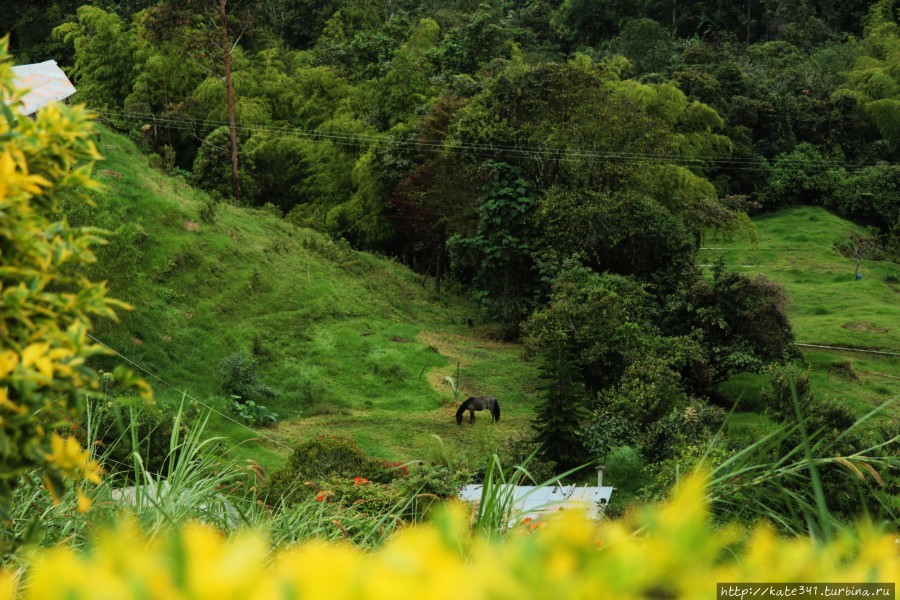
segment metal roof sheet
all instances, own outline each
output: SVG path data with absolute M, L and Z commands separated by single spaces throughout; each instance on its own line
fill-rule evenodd
M 586 510 L 589 518 L 598 518 L 599 507 L 609 502 L 614 488 L 608 487 L 566 485 L 555 485 L 553 486 L 512 486 L 513 506 L 513 521 L 527 518 L 536 519 L 545 514 L 563 509 L 579 506 Z M 480 501 L 483 490 L 483 485 L 466 485 L 458 494 L 461 499 L 476 503 Z M 507 488 L 510 484 L 502 484 L 500 494 L 511 493 Z
M 55 101 L 59 101 L 75 93 L 76 89 L 54 60 L 50 60 L 41 63 L 13 66 L 12 70 L 16 87 L 25 88 L 29 90 L 22 98 L 25 114 L 30 115 L 49 103 Z

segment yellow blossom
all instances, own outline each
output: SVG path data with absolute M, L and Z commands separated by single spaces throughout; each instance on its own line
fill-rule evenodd
M 0 352 L 0 378 L 4 377 L 14 370 L 19 361 L 18 353 L 10 350 L 6 351 Z
M 33 366 L 43 375 L 48 378 L 52 378 L 54 371 L 54 362 L 48 353 L 49 347 L 49 343 L 35 343 L 30 345 L 23 351 L 21 362 L 24 367 L 29 367 Z
M 79 490 L 77 493 L 77 507 L 79 512 L 82 513 L 86 512 L 92 504 L 92 500 Z
M 53 463 L 66 474 L 75 477 L 80 477 L 89 481 L 99 484 L 101 480 L 100 476 L 101 470 L 100 465 L 95 461 L 90 460 L 90 451 L 82 449 L 78 440 L 71 436 L 63 438 L 57 434 L 53 434 L 51 441 L 52 452 L 47 457 L 47 461 Z
M 78 598 L 194 600 L 209 599 L 395 600 L 486 598 L 509 600 L 673 597 L 698 600 L 716 596 L 716 582 L 890 582 L 900 570 L 895 538 L 863 525 L 829 543 L 818 545 L 806 538 L 785 538 L 762 526 L 743 544 L 736 544 L 733 532 L 714 526 L 703 506 L 704 486 L 686 481 L 671 502 L 661 507 L 649 507 L 622 520 L 597 524 L 574 510 L 548 519 L 548 525 L 530 535 L 507 535 L 498 539 L 475 536 L 454 507 L 431 524 L 404 528 L 377 550 L 367 552 L 348 543 L 313 541 L 282 550 L 270 548 L 262 534 L 241 531 L 230 537 L 204 525 L 188 525 L 148 540 L 131 521 L 101 535 L 87 553 L 64 548 L 43 551 L 33 563 L 20 590 L 14 590 L 12 574 L 0 572 L 0 600 L 20 592 L 23 600 Z

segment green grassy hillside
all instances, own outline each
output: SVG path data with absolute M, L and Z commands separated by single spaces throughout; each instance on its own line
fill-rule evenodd
M 220 204 L 210 219 L 208 196 L 153 168 L 129 140 L 103 129 L 99 146 L 106 159 L 96 170 L 107 190 L 97 196 L 95 207 L 68 207 L 70 220 L 116 231 L 109 245 L 100 249 L 94 276 L 108 279 L 114 295 L 135 306 L 119 323 L 98 323 L 96 336 L 151 373 L 148 377 L 162 402 L 177 403 L 184 392 L 228 416 L 215 416 L 213 431 L 235 441 L 233 454 L 274 467 L 285 458 L 285 447 L 317 432 L 352 435 L 368 453 L 397 460 L 425 458 L 434 453 L 437 434 L 454 453 L 474 459 L 527 430 L 537 399 L 537 365 L 520 346 L 495 342 L 485 330 L 465 325 L 473 313 L 466 302 L 448 294 L 436 299 L 428 282 L 395 262 L 346 248 L 317 233 L 293 227 L 270 213 Z M 700 261 L 711 266 L 720 255 L 730 268 L 749 274 L 761 274 L 785 286 L 789 300 L 788 308 L 799 342 L 900 352 L 897 269 L 893 263 L 865 261 L 862 280 L 853 279 L 854 264 L 831 248 L 855 226 L 818 208 L 797 208 L 757 218 L 759 242 L 708 240 Z M 844 400 L 860 415 L 900 392 L 900 362 L 896 356 L 808 348 L 805 354 L 816 394 Z M 242 349 L 258 359 L 260 381 L 279 392 L 267 405 L 279 415 L 279 424 L 256 434 L 232 422 L 218 370 L 219 361 Z M 754 436 L 771 426 L 758 410 L 764 376 L 743 374 L 726 383 L 723 390 L 749 409 L 733 416 L 730 429 L 737 438 Z M 455 425 L 455 397 L 445 378 L 454 375 L 459 363 L 461 395 L 493 394 L 502 400 L 503 420 L 493 427 L 484 416 L 472 428 Z
M 95 171 L 107 189 L 96 197 L 96 208 L 68 207 L 69 219 L 116 231 L 109 245 L 100 249 L 94 276 L 108 279 L 113 295 L 135 306 L 117 323 L 98 323 L 96 337 L 153 374 L 148 378 L 161 402 L 178 402 L 182 390 L 232 417 L 220 387 L 219 362 L 242 348 L 257 358 L 261 382 L 278 391 L 278 397 L 264 403 L 280 415 L 278 426 L 259 432 L 287 446 L 315 432 L 353 435 L 368 453 L 395 459 L 424 458 L 437 434 L 453 444 L 494 444 L 526 427 L 535 402 L 536 365 L 523 358 L 523 348 L 492 342 L 486 332 L 466 326 L 467 303 L 451 296 L 436 298 L 422 278 L 394 262 L 345 248 L 317 233 L 296 228 L 269 213 L 219 204 L 213 220 L 199 218 L 209 198 L 181 181 L 149 167 L 147 160 L 127 138 L 102 130 L 99 147 L 106 159 Z M 502 400 L 503 421 L 492 429 L 487 418 L 479 420 L 474 428 L 459 428 L 454 421 L 455 397 L 443 377 L 454 374 L 460 362 L 461 395 L 493 394 Z M 267 438 L 253 443 L 253 433 L 219 416 L 213 430 L 239 442 L 236 453 L 274 466 L 284 457 L 285 449 Z
M 709 272 L 720 256 L 728 268 L 749 275 L 762 275 L 782 285 L 788 296 L 788 310 L 798 343 L 859 349 L 855 351 L 802 347 L 815 393 L 819 396 L 834 398 L 846 403 L 860 416 L 875 406 L 900 395 L 900 269 L 897 264 L 886 261 L 863 260 L 861 267 L 862 279 L 854 279 L 855 261 L 842 256 L 834 247 L 835 242 L 846 239 L 849 233 L 861 231 L 859 227 L 818 207 L 795 207 L 755 218 L 758 241 L 707 239 L 699 260 Z M 744 373 L 726 384 L 726 391 L 751 406 L 757 403 L 764 378 Z M 739 427 L 750 430 L 757 421 L 757 414 L 737 417 Z M 890 413 L 900 414 L 900 402 L 894 402 Z M 884 355 L 863 350 L 881 351 Z

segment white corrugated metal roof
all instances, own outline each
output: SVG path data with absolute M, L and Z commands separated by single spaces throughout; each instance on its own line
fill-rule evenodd
M 75 93 L 76 89 L 53 59 L 45 62 L 11 67 L 16 87 L 29 89 L 22 99 L 26 116 L 32 114 L 50 102 L 59 101 Z
M 527 517 L 532 519 L 536 519 L 545 514 L 557 511 L 568 506 L 580 506 L 584 508 L 590 518 L 597 518 L 599 506 L 609 503 L 614 487 L 609 487 L 552 485 L 554 486 L 513 486 L 512 494 L 514 499 L 513 504 L 514 520 L 518 521 Z M 466 485 L 458 494 L 461 499 L 471 502 L 478 502 L 481 498 L 483 485 Z M 500 494 L 510 493 L 506 490 L 501 489 Z M 504 488 L 510 484 L 502 484 Z

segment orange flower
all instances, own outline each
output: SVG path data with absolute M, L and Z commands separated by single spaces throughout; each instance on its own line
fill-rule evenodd
M 321 502 L 325 501 L 333 495 L 333 492 L 329 491 L 321 491 L 316 495 L 316 500 L 317 502 Z
M 369 480 L 363 477 L 354 477 L 354 485 L 364 485 L 370 483 Z

